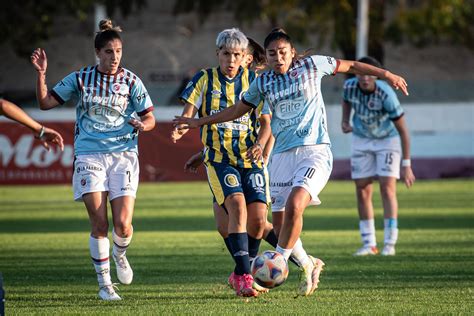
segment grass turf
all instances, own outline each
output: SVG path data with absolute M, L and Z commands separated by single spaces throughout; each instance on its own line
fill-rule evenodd
M 97 299 L 97 286 L 88 248 L 89 224 L 83 204 L 73 202 L 70 186 L 0 187 L 0 268 L 6 293 L 5 312 L 10 315 L 39 314 L 226 314 L 246 313 L 257 314 L 407 314 L 470 314 L 474 309 L 474 181 L 470 180 L 418 181 L 410 191 L 399 185 L 400 219 L 400 235 L 396 257 L 353 258 L 351 254 L 360 246 L 354 189 L 352 182 L 331 181 L 321 195 L 322 206 L 308 208 L 305 213 L 302 239 L 307 252 L 323 259 L 326 263 L 319 289 L 314 296 L 295 298 L 298 270 L 292 265 L 289 278 L 284 285 L 255 299 L 237 298 L 226 285 L 227 276 L 233 268 L 232 260 L 214 227 L 209 190 L 206 183 L 175 183 L 141 184 L 134 219 L 135 234 L 128 256 L 135 273 L 133 285 L 119 287 L 123 302 L 102 302 Z M 383 222 L 380 199 L 376 190 L 375 195 L 377 238 L 380 245 L 383 240 Z M 117 280 L 112 262 L 112 280 Z M 271 249 L 263 241 L 261 249 Z

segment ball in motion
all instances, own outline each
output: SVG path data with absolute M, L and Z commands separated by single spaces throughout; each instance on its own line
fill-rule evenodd
M 261 286 L 267 288 L 273 288 L 278 286 L 284 283 L 288 276 L 288 266 L 286 261 L 282 254 L 274 251 L 266 251 L 254 258 L 251 268 L 251 273 L 254 277 L 254 281 Z

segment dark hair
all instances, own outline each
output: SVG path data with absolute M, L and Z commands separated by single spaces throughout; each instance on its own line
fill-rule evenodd
M 364 56 L 366 57 L 359 58 L 357 61 L 359 62 L 368 64 L 379 68 L 383 68 L 382 64 L 379 61 L 373 57 L 369 56 Z
M 247 50 L 253 57 L 253 64 L 254 62 L 256 66 L 261 66 L 266 64 L 266 60 L 265 51 L 256 41 L 249 37 L 247 37 L 247 38 L 249 42 L 247 49 Z
M 267 49 L 270 44 L 271 43 L 278 40 L 283 40 L 289 43 L 292 48 L 294 47 L 291 39 L 289 35 L 281 28 L 274 28 L 267 36 L 264 41 L 264 48 Z
M 101 20 L 99 23 L 99 30 L 96 34 L 94 42 L 95 48 L 99 50 L 105 46 L 106 46 L 108 42 L 117 39 L 121 41 L 122 41 L 121 37 L 120 36 L 121 28 L 117 26 L 114 27 L 112 22 L 109 18 L 105 20 Z

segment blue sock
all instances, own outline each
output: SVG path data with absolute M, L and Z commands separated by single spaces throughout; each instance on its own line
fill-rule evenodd
M 278 237 L 276 235 L 274 230 L 273 229 L 267 234 L 268 235 L 264 238 L 267 243 L 269 243 L 272 247 L 276 248 L 276 247 L 278 243 Z
M 261 239 L 256 239 L 248 235 L 248 243 L 249 257 L 250 257 L 252 261 L 258 254 L 259 247 L 261 242 Z
M 233 255 L 234 260 L 236 264 L 235 271 L 234 269 L 235 274 L 239 275 L 248 274 L 250 273 L 250 268 L 248 246 L 248 236 L 246 232 L 244 233 L 231 233 L 228 238 L 230 243 Z
M 232 255 L 233 253 L 231 249 L 230 240 L 229 242 L 229 237 L 225 238 L 223 238 L 224 241 L 229 253 Z

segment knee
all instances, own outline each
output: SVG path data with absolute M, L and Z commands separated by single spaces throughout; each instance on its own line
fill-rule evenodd
M 382 187 L 381 185 L 380 191 L 383 198 L 388 199 L 394 198 L 396 195 L 396 188 L 393 186 L 383 185 Z
M 122 221 L 119 223 L 114 225 L 114 230 L 116 235 L 120 237 L 125 238 L 131 236 L 133 233 L 133 229 L 131 223 L 132 222 L 128 222 Z
M 97 222 L 93 222 L 91 226 L 91 235 L 95 237 L 95 238 L 102 237 L 106 237 L 108 233 L 108 230 L 109 226 L 107 221 L 95 221 Z

